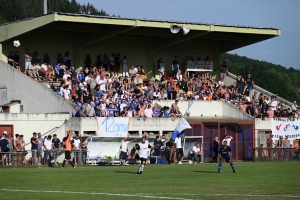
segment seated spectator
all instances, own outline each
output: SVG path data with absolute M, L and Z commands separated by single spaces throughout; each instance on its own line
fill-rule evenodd
M 202 153 L 200 148 L 200 144 L 198 142 L 194 147 L 193 145 L 192 153 L 193 151 L 192 157 L 193 155 L 194 163 L 197 164 L 196 160 L 198 156 L 199 160 L 199 163 L 202 163 Z
M 250 103 L 247 107 L 246 109 L 246 113 L 252 116 L 254 116 L 254 112 L 255 114 L 254 110 L 255 111 L 253 104 L 254 103 Z

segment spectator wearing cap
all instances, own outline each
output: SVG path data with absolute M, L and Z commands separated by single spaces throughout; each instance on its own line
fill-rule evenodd
M 30 141 L 31 141 L 31 147 L 32 155 L 31 162 L 33 166 L 34 160 L 36 157 L 37 152 L 38 148 L 38 144 L 39 144 L 37 136 L 37 133 L 35 132 L 34 131 L 33 136 Z
M 60 140 L 58 139 L 56 134 L 54 134 L 53 137 L 52 142 L 53 156 L 54 160 L 54 164 L 57 166 L 58 164 L 57 159 L 59 155 L 60 145 Z

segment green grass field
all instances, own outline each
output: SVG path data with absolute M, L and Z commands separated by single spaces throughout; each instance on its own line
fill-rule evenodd
M 224 164 L 221 173 L 217 174 L 217 164 L 213 164 L 153 165 L 146 165 L 142 175 L 135 174 L 139 166 L 127 166 L 123 167 L 117 166 L 79 166 L 73 170 L 69 164 L 64 169 L 57 167 L 50 168 L 45 166 L 41 168 L 27 167 L 0 167 L 0 199 L 112 199 L 222 199 L 300 199 L 300 190 L 299 173 L 300 162 L 287 162 L 259 163 L 248 162 L 244 163 L 235 163 L 236 174 L 232 173 L 229 164 Z

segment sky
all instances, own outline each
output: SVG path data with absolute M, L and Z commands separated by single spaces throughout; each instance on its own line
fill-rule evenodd
M 251 58 L 282 65 L 287 68 L 292 67 L 300 70 L 299 54 L 300 50 L 300 0 L 87 0 L 76 0 L 82 4 L 92 3 L 98 9 L 102 9 L 111 15 L 113 15 L 130 18 L 140 18 L 164 20 L 169 20 L 187 22 L 199 22 L 213 24 L 244 25 L 249 26 L 279 28 L 281 29 L 281 36 L 277 37 L 235 50 L 227 53 L 234 53 Z

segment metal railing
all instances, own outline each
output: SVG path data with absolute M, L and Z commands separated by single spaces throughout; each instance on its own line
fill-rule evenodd
M 273 147 L 275 148 L 269 147 L 257 147 L 253 149 L 254 153 L 254 161 L 258 162 L 269 161 L 300 161 L 299 152 L 300 154 L 300 148 L 285 148 Z
M 52 150 L 48 151 L 44 150 L 28 150 L 18 151 L 12 150 L 14 151 L 4 152 L 0 152 L 0 162 L 2 166 L 38 166 L 47 165 L 52 167 L 55 166 L 61 166 L 64 160 L 65 156 L 65 150 Z M 88 159 L 88 151 L 85 151 L 80 150 L 76 151 L 71 151 L 71 158 L 74 164 L 80 164 L 78 165 L 86 164 Z
M 55 127 L 51 129 L 45 133 L 40 136 L 42 137 L 49 133 L 54 131 L 55 130 L 59 128 L 60 127 Z M 26 146 L 32 143 L 30 142 L 25 145 Z
M 274 93 L 270 93 L 272 92 L 266 90 L 259 86 L 255 85 L 254 88 L 256 90 L 267 95 L 271 97 Z M 293 103 L 281 97 L 277 96 L 277 100 L 287 105 L 288 106 L 292 107 Z M 229 75 L 228 76 L 236 80 L 237 78 L 237 76 L 229 72 Z

